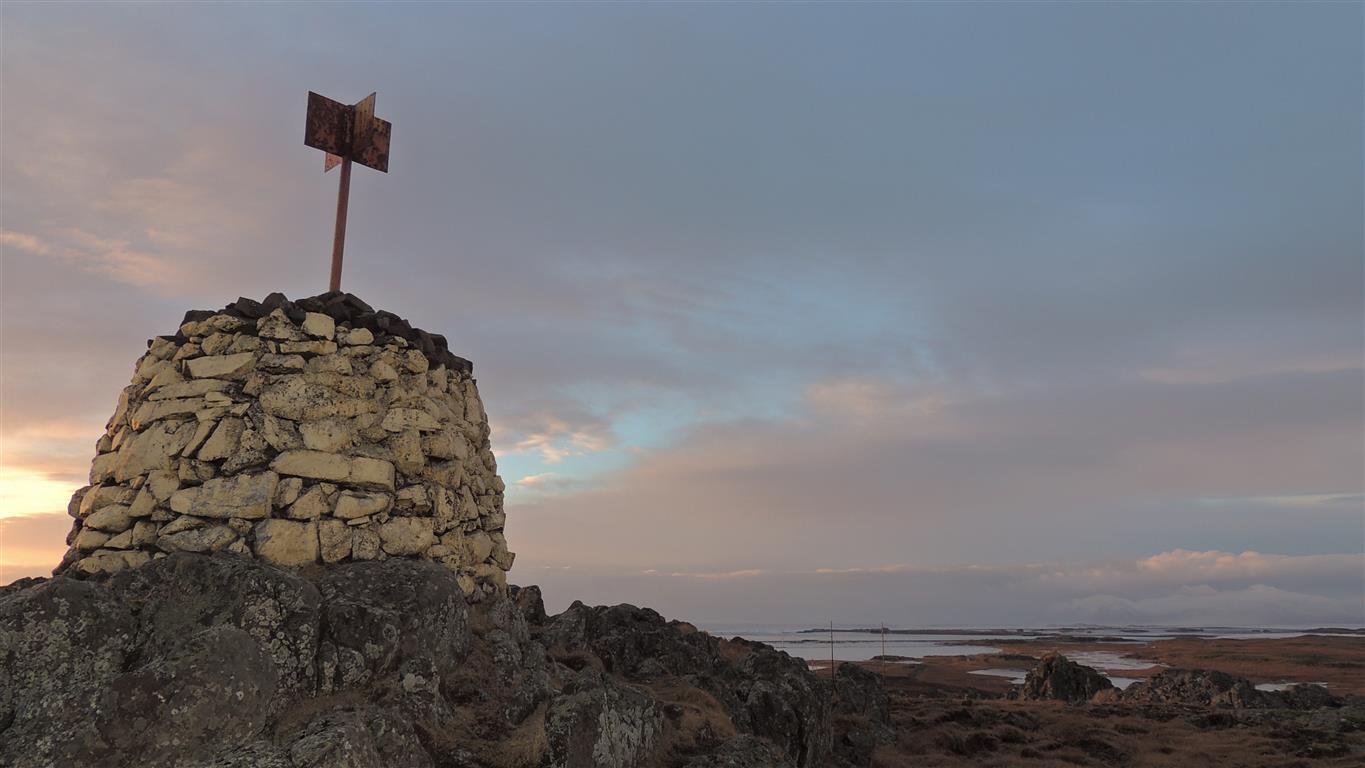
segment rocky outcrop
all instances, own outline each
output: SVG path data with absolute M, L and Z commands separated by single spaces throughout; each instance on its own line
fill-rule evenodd
M 1207 670 L 1168 669 L 1120 690 L 1098 671 L 1071 661 L 1059 654 L 1051 653 L 1044 656 L 1028 674 L 1023 684 L 1011 691 L 1009 698 L 1029 700 L 1059 700 L 1074 704 L 1093 702 L 1101 704 L 1170 705 L 1205 708 L 1256 709 L 1296 709 L 1307 710 L 1342 706 L 1342 701 L 1320 685 L 1300 684 L 1283 691 L 1261 691 L 1249 680 L 1222 672 Z
M 1110 680 L 1094 669 L 1071 661 L 1061 654 L 1049 653 L 1044 655 L 1036 666 L 1028 672 L 1023 684 L 1011 692 L 1011 697 L 1027 700 L 1056 700 L 1077 704 L 1090 701 L 1097 693 L 1115 688 Z
M 762 644 L 725 641 L 635 606 L 590 607 L 580 604 L 549 617 L 534 586 L 468 599 L 451 570 L 428 560 L 395 558 L 297 570 L 230 553 L 177 552 L 105 578 L 25 580 L 0 589 L 0 765 L 15 768 L 74 765 L 218 768 L 387 768 L 391 766 L 554 767 L 733 766 L 737 768 L 866 765 L 865 750 L 830 750 L 830 689 L 799 661 Z M 840 672 L 834 706 L 843 727 L 872 732 L 884 716 L 885 696 L 863 672 Z
M 583 661 L 578 655 L 586 648 L 603 670 L 641 684 L 679 678 L 717 700 L 737 729 L 771 741 L 798 768 L 822 766 L 831 752 L 829 692 L 803 662 L 768 646 L 739 639 L 723 641 L 682 622 L 668 621 L 653 610 L 627 605 L 592 607 L 576 602 L 564 612 L 548 620 L 537 633 L 552 657 L 574 664 Z
M 837 722 L 834 750 L 853 764 L 869 764 L 877 746 L 895 741 L 895 732 L 891 725 L 890 702 L 880 676 L 859 665 L 845 662 L 837 666 L 834 678 L 833 714 Z
M 1120 702 L 1143 704 L 1173 704 L 1206 707 L 1242 709 L 1313 709 L 1341 706 L 1341 701 L 1322 686 L 1310 684 L 1296 685 L 1285 691 L 1260 691 L 1249 680 L 1217 671 L 1194 669 L 1170 669 L 1161 672 L 1146 680 L 1131 685 L 1114 698 Z
M 417 330 L 390 313 L 376 312 L 350 294 L 327 294 L 293 303 L 274 293 L 263 302 L 240 299 L 221 311 L 191 311 L 175 335 L 151 339 L 98 444 L 88 486 L 75 492 L 68 509 L 74 521 L 60 572 L 78 576 L 115 573 L 176 552 L 229 552 L 289 567 L 406 557 L 437 561 L 454 571 L 463 591 L 472 595 L 503 589 L 513 560 L 504 536 L 503 487 L 490 446 L 487 420 L 469 362 L 450 354 L 442 337 Z

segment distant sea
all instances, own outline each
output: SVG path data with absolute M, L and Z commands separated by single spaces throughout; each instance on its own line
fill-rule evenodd
M 1170 627 L 1084 625 L 1030 628 L 889 628 L 884 636 L 874 628 L 835 627 L 832 650 L 835 659 L 841 661 L 865 661 L 882 654 L 918 659 L 930 656 L 954 656 L 1008 652 L 1009 641 L 1068 638 L 1113 642 L 1120 653 L 1123 644 L 1181 637 L 1228 638 L 1241 639 L 1294 637 L 1310 633 L 1356 635 L 1362 630 L 1333 630 L 1328 628 Z M 723 637 L 740 637 L 769 644 L 792 655 L 817 663 L 831 659 L 831 634 L 828 628 L 791 626 L 698 625 L 711 634 Z

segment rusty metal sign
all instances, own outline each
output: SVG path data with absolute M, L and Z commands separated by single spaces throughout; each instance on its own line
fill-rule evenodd
M 309 91 L 304 145 L 322 150 L 335 157 L 327 159 L 327 169 L 334 167 L 346 158 L 382 172 L 387 172 L 391 131 L 391 122 L 374 117 L 376 93 L 371 94 L 354 105 L 347 105 L 327 98 Z
M 310 91 L 308 97 L 304 145 L 325 151 L 324 172 L 341 165 L 330 284 L 330 290 L 339 292 L 348 203 L 352 161 L 387 174 L 391 131 L 391 123 L 374 116 L 376 93 L 372 93 L 354 105 L 348 105 L 332 100 Z

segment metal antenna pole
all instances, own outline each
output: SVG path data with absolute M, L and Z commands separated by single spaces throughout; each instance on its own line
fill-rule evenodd
M 888 660 L 886 656 L 886 638 L 887 628 L 884 622 L 881 626 L 881 642 L 882 664 L 884 670 Z
M 829 692 L 829 704 L 830 746 L 832 751 L 834 746 L 834 700 L 836 685 L 836 677 L 835 672 L 836 668 L 834 642 L 834 625 L 832 621 L 830 623 L 830 634 L 831 684 Z
M 834 645 L 835 641 L 834 636 L 834 625 L 832 621 L 830 623 L 830 640 L 831 678 L 832 684 L 835 679 L 835 649 Z
M 351 159 L 345 158 L 341 165 L 333 250 L 332 255 L 329 290 L 333 292 L 340 292 L 349 193 L 352 165 Z

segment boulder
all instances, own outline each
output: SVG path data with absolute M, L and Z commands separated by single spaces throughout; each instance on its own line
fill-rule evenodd
M 328 571 L 316 582 L 325 602 L 323 625 L 327 639 L 320 670 L 320 684 L 331 691 L 349 688 L 394 671 L 413 659 L 426 662 L 438 676 L 453 677 L 468 652 L 471 641 L 465 600 L 450 571 L 430 562 L 390 560 L 344 564 Z
M 113 752 L 137 756 L 145 764 L 172 764 L 185 754 L 203 751 L 221 743 L 249 742 L 261 735 L 269 718 L 268 706 L 278 683 L 278 672 L 265 651 L 241 628 L 220 624 L 189 634 L 135 667 L 111 680 L 94 715 L 95 725 Z
M 792 768 L 792 764 L 771 743 L 748 734 L 741 734 L 725 742 L 713 752 L 695 757 L 684 764 L 682 768 Z
M 1057 700 L 1075 704 L 1087 702 L 1097 693 L 1115 688 L 1111 681 L 1093 668 L 1078 664 L 1057 653 L 1047 653 L 1028 673 L 1023 684 L 1011 694 L 1023 700 Z
M 1145 704 L 1172 704 L 1239 709 L 1257 708 L 1266 709 L 1311 709 L 1340 706 L 1341 702 L 1322 686 L 1306 684 L 1296 685 L 1286 691 L 1259 691 L 1250 680 L 1218 671 L 1195 669 L 1166 669 L 1145 681 L 1137 682 L 1124 689 L 1117 698 L 1123 702 Z
M 0 765 L 92 765 L 92 757 L 109 752 L 89 713 L 96 710 L 113 680 L 138 653 L 137 625 L 128 606 L 113 597 L 105 586 L 61 577 L 0 593 L 0 713 Z
M 889 697 L 882 685 L 879 675 L 853 663 L 840 663 L 835 671 L 833 712 L 836 719 L 836 737 L 833 744 L 834 752 L 857 766 L 871 763 L 873 754 L 879 745 L 894 742 L 895 732 L 891 724 Z
M 660 706 L 645 693 L 617 682 L 608 676 L 586 673 L 572 683 L 552 704 L 546 716 L 545 732 L 548 745 L 544 765 L 550 768 L 637 768 L 654 762 L 654 753 L 663 729 L 663 715 Z

